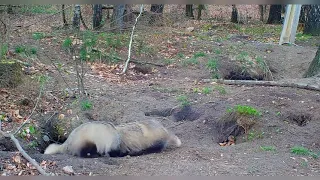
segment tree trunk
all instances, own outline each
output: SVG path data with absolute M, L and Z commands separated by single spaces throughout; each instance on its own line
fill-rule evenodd
M 201 18 L 202 10 L 205 8 L 203 4 L 199 4 L 201 5 L 198 5 L 198 13 L 197 20 L 200 20 Z
M 320 5 L 318 4 L 314 4 L 310 5 L 310 10 L 308 12 L 307 16 L 304 30 L 304 34 L 308 34 L 316 36 L 320 35 Z
M 263 23 L 264 19 L 264 14 L 266 9 L 266 5 L 259 5 L 260 18 L 260 22 L 261 20 Z
M 306 22 L 306 18 L 310 9 L 310 5 L 302 5 L 299 19 L 299 23 L 305 23 Z
M 236 7 L 237 6 L 233 4 L 232 6 L 232 10 L 231 21 L 233 23 L 238 23 L 238 12 Z
M 7 8 L 7 13 L 9 14 L 13 14 L 13 12 L 12 5 L 8 5 Z
M 66 26 L 67 24 L 65 12 L 65 6 L 66 5 L 62 4 L 62 16 L 63 22 L 63 26 Z
M 162 25 L 162 15 L 164 7 L 164 4 L 152 4 L 151 7 L 150 11 L 152 12 L 151 16 L 150 17 L 149 24 L 152 25 Z
M 102 17 L 102 4 L 94 4 L 93 9 L 93 29 L 95 30 L 100 28 L 101 27 Z
M 189 17 L 194 18 L 193 11 L 193 5 L 191 4 L 187 4 L 186 7 L 186 17 Z
M 281 14 L 282 6 L 280 5 L 271 5 L 270 7 L 269 16 L 267 22 L 267 24 L 277 24 L 281 23 Z
M 132 11 L 132 5 L 126 4 L 125 6 L 123 20 L 126 24 L 131 26 L 132 24 L 133 26 L 134 18 Z
M 75 30 L 80 30 L 80 5 L 78 4 L 76 4 L 74 8 L 73 24 L 74 31 Z
M 317 52 L 313 60 L 309 66 L 309 68 L 308 69 L 304 75 L 305 78 L 314 76 L 320 74 L 320 44 L 317 51 Z
M 125 4 L 115 4 L 113 10 L 112 18 L 111 22 L 112 20 L 111 27 L 113 28 L 113 32 L 121 32 L 124 28 L 124 24 L 123 17 L 125 9 Z

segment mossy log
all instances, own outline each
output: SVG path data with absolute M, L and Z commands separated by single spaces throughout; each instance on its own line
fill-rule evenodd
M 1 60 L 0 63 L 0 88 L 13 88 L 17 86 L 18 84 L 22 82 L 22 67 L 20 63 L 14 60 Z

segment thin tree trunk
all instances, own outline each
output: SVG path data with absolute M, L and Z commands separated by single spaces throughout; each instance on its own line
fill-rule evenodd
M 116 4 L 118 5 L 114 5 L 112 17 L 112 18 L 111 22 L 112 20 L 111 26 L 114 30 L 112 31 L 117 32 L 121 32 L 124 28 L 124 24 L 123 17 L 125 9 L 125 5 L 123 4 Z
M 232 6 L 232 10 L 231 21 L 233 23 L 238 23 L 238 11 L 236 7 L 237 6 L 233 4 Z
M 306 77 L 310 77 L 320 74 L 320 44 L 319 46 L 317 52 L 313 60 L 309 66 L 309 67 L 305 74 L 304 75 L 305 79 Z
M 102 17 L 102 4 L 94 4 L 93 9 L 93 29 L 95 29 L 95 30 L 101 27 Z
M 7 8 L 7 13 L 9 14 L 13 14 L 13 12 L 12 5 L 8 5 Z
M 197 20 L 200 20 L 201 19 L 202 11 L 205 7 L 203 6 L 205 5 L 202 4 L 198 5 L 198 13 Z
M 65 6 L 66 5 L 62 4 L 62 16 L 63 22 L 63 26 L 66 26 L 67 24 L 65 12 Z
M 164 4 L 152 4 L 151 7 L 150 11 L 152 12 L 149 22 L 150 25 L 155 25 L 158 24 L 156 25 L 160 24 L 161 26 L 162 22 L 162 15 L 164 7 Z
M 80 5 L 78 4 L 76 4 L 74 8 L 73 24 L 73 28 L 76 30 L 80 30 Z
M 316 36 L 320 35 L 320 5 L 318 4 L 314 4 L 310 5 L 310 10 L 308 12 L 305 25 L 304 32 L 306 34 L 314 35 Z
M 281 23 L 281 13 L 282 5 L 271 5 L 270 7 L 269 16 L 267 22 L 267 24 L 276 24 Z
M 186 17 L 189 17 L 194 18 L 193 11 L 193 5 L 191 4 L 187 4 L 186 7 Z
M 265 8 L 266 10 L 265 5 L 259 5 L 260 17 L 260 22 L 261 20 L 263 23 L 264 19 Z

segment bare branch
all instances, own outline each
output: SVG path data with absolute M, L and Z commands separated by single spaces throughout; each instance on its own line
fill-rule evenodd
M 135 21 L 135 24 L 133 26 L 131 35 L 130 40 L 128 52 L 128 58 L 125 64 L 125 66 L 123 70 L 122 74 L 126 72 L 130 59 L 131 53 L 132 42 L 133 38 L 134 30 L 138 21 L 139 16 L 140 17 L 143 10 L 143 3 L 140 7 L 140 13 L 137 17 Z

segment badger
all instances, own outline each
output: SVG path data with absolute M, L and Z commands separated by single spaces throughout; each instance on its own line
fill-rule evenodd
M 169 131 L 157 120 L 152 119 L 138 122 L 134 122 L 126 123 L 115 126 L 111 123 L 97 122 L 90 122 L 81 125 L 72 131 L 66 141 L 62 145 L 54 144 L 50 144 L 45 150 L 44 154 L 50 154 L 65 153 L 86 158 L 90 157 L 90 158 L 102 156 L 117 157 L 122 157 L 127 155 L 134 156 L 145 154 L 160 152 L 166 148 L 181 147 L 181 140 L 173 133 Z
M 145 154 L 161 152 L 167 148 L 173 148 L 181 146 L 181 140 L 172 132 L 168 130 L 158 121 L 154 119 L 150 119 L 152 120 L 147 120 L 135 122 L 126 123 L 115 126 L 121 137 L 120 147 L 118 151 L 112 151 L 110 155 L 111 157 L 118 156 L 122 157 L 128 155 L 133 156 L 137 156 Z
M 95 157 L 104 156 L 102 155 L 108 156 L 110 151 L 115 151 L 119 150 L 121 141 L 120 135 L 113 124 L 106 122 L 98 121 L 96 122 L 91 122 L 85 123 L 79 126 L 72 131 L 65 142 L 60 145 L 55 143 L 51 144 L 45 149 L 44 154 L 51 154 L 64 153 L 68 154 L 82 157 L 87 158 L 91 157 L 91 158 Z

